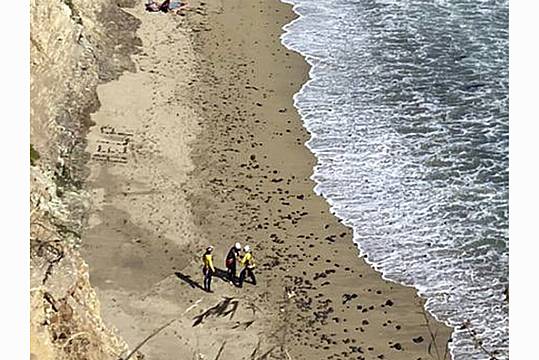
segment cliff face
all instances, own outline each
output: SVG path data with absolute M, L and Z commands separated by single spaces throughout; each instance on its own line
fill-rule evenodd
M 30 40 L 31 62 L 31 114 L 31 188 L 30 263 L 31 359 L 117 359 L 128 350 L 126 344 L 102 323 L 96 295 L 89 282 L 87 266 L 77 250 L 81 231 L 89 201 L 83 186 L 86 175 L 85 133 L 91 125 L 90 114 L 99 107 L 95 88 L 99 83 L 115 79 L 124 71 L 134 71 L 130 57 L 141 44 L 134 34 L 139 22 L 119 7 L 134 5 L 132 1 L 114 2 L 103 0 L 30 0 L 31 27 Z
M 80 164 L 85 164 L 80 159 L 83 155 L 82 135 L 90 124 L 89 114 L 99 107 L 95 89 L 98 83 L 115 79 L 125 70 L 135 70 L 129 56 L 140 46 L 140 40 L 135 37 L 135 31 L 139 24 L 138 20 L 121 10 L 118 4 L 104 0 L 31 0 L 31 32 L 30 37 L 31 57 L 31 142 L 35 149 L 50 163 L 73 170 L 72 180 L 79 180 L 85 177 Z M 121 5 L 130 5 L 126 2 Z

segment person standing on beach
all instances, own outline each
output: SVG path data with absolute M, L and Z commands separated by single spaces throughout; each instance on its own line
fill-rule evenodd
M 212 292 L 211 289 L 211 282 L 213 273 L 215 273 L 215 269 L 213 265 L 213 256 L 212 254 L 213 250 L 213 246 L 208 246 L 210 247 L 207 247 L 206 251 L 203 256 L 203 263 L 204 285 L 204 289 L 208 292 Z
M 235 284 L 236 280 L 236 266 L 237 258 L 238 258 L 240 254 L 241 246 L 239 242 L 236 242 L 234 246 L 230 248 L 225 261 L 225 265 L 227 269 L 227 272 L 228 278 L 231 284 Z
M 240 264 L 244 267 L 240 273 L 238 286 L 241 288 L 245 279 L 246 274 L 251 278 L 253 285 L 256 285 L 256 279 L 253 271 L 255 267 L 255 264 L 251 250 L 248 244 L 244 248 L 245 253 L 243 257 L 240 261 Z

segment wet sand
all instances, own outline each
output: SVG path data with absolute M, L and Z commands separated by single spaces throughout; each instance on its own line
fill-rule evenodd
M 117 328 L 132 350 L 149 335 L 158 332 L 138 350 L 147 359 L 171 359 L 181 354 L 188 359 L 449 359 L 445 349 L 451 330 L 426 315 L 414 289 L 385 281 L 359 257 L 351 232 L 332 215 L 325 200 L 314 193 L 310 177 L 316 160 L 304 145 L 309 138 L 292 103 L 292 96 L 308 78 L 308 66 L 298 54 L 289 51 L 280 44 L 281 27 L 295 18 L 289 6 L 276 1 L 227 0 L 209 3 L 190 1 L 191 8 L 182 15 L 145 13 L 142 4 L 129 11 L 143 22 L 138 32 L 144 47 L 134 59 L 138 69 L 98 88 L 101 109 L 91 117 L 95 124 L 88 137 L 88 151 L 92 156 L 88 186 L 94 195 L 93 210 L 83 240 L 82 253 L 89 264 L 92 284 L 97 288 L 105 321 Z M 217 277 L 213 282 L 213 294 L 203 292 L 200 258 L 206 245 L 214 245 L 216 266 L 224 269 L 223 258 L 235 241 L 252 246 L 257 264 L 257 285 L 247 284 L 241 290 Z

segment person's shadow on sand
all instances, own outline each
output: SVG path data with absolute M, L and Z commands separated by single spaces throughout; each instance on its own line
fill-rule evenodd
M 186 275 L 178 271 L 174 273 L 178 278 L 186 283 L 192 288 L 197 288 L 205 291 L 205 289 L 197 282 L 192 279 L 190 275 Z M 228 282 L 228 276 L 227 272 L 223 270 L 216 267 L 213 276 L 214 277 L 221 279 L 223 281 Z
M 193 288 L 198 288 L 204 290 L 204 288 L 197 282 L 191 279 L 191 277 L 180 272 L 175 272 L 175 275 L 180 279 L 185 282 L 190 286 Z
M 219 268 L 215 267 L 215 271 L 213 275 L 213 276 L 218 278 L 226 282 L 228 282 L 229 281 L 227 272 Z
M 225 282 L 230 282 L 230 280 L 227 271 L 220 269 L 216 267 L 215 270 L 216 270 L 213 276 L 218 278 Z M 245 279 L 244 282 L 246 283 L 255 284 L 252 279 Z M 237 287 L 238 277 L 239 275 L 237 273 L 234 283 Z

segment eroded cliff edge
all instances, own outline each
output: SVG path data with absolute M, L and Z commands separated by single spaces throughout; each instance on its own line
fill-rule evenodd
M 31 214 L 30 227 L 30 313 L 31 359 L 117 359 L 126 352 L 127 346 L 113 331 L 105 326 L 100 317 L 100 305 L 89 282 L 88 268 L 78 251 L 80 232 L 86 220 L 89 198 L 82 185 L 86 175 L 85 135 L 91 125 L 90 114 L 100 107 L 95 90 L 98 84 L 118 78 L 122 72 L 135 70 L 129 56 L 137 52 L 141 41 L 134 36 L 140 22 L 121 8 L 135 5 L 133 0 L 30 0 L 30 49 L 31 53 L 30 76 L 31 101 L 30 106 L 31 178 L 30 201 Z

